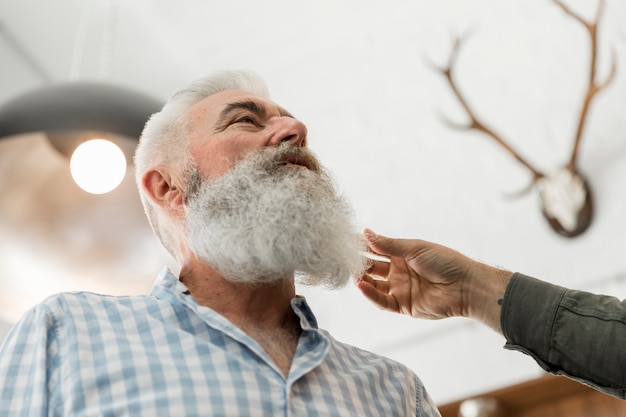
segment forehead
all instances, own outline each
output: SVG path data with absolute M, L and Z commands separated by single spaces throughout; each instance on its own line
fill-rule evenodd
M 193 123 L 197 123 L 202 121 L 207 122 L 211 122 L 217 120 L 222 112 L 231 105 L 235 103 L 248 102 L 255 102 L 262 108 L 269 113 L 277 113 L 283 115 L 288 115 L 289 113 L 279 105 L 263 97 L 241 90 L 227 90 L 209 96 L 192 106 L 189 111 L 190 118 Z

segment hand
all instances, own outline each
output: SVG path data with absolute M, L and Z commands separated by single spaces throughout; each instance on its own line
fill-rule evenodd
M 511 274 L 477 262 L 449 248 L 422 240 L 386 238 L 366 229 L 364 235 L 371 249 L 374 253 L 390 257 L 391 262 L 375 261 L 358 282 L 357 286 L 365 296 L 380 308 L 418 318 L 437 319 L 456 316 L 474 317 L 499 330 L 499 306 L 496 297 L 501 298 Z M 496 280 L 490 279 L 494 277 L 504 278 Z

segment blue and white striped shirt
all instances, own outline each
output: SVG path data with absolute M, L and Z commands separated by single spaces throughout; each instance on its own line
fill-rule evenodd
M 294 298 L 291 305 L 300 318 L 303 329 L 288 377 L 284 376 L 260 345 L 216 312 L 197 303 L 175 276 L 165 269 L 159 276 L 150 295 L 121 297 L 98 295 L 84 292 L 59 294 L 49 298 L 29 311 L 12 329 L 0 350 L 0 416 L 351 416 L 439 416 L 438 411 L 417 376 L 410 370 L 397 362 L 339 342 L 318 328 L 314 317 L 303 298 Z

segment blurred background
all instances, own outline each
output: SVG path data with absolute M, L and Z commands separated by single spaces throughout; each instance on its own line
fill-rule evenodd
M 216 69 L 250 69 L 267 80 L 273 99 L 308 125 L 310 147 L 334 174 L 338 185 L 353 202 L 360 228 L 367 227 L 388 236 L 421 238 L 447 245 L 479 260 L 571 287 L 626 297 L 626 25 L 626 2 L 607 0 L 598 28 L 597 81 L 605 80 L 616 67 L 612 83 L 596 96 L 588 113 L 579 151 L 578 168 L 585 174 L 593 190 L 594 214 L 590 228 L 575 238 L 559 236 L 543 218 L 537 188 L 520 197 L 510 197 L 530 184 L 531 173 L 493 140 L 479 133 L 452 129 L 445 119 L 464 124 L 468 118 L 443 77 L 434 67 L 446 65 L 458 35 L 464 39 L 456 64 L 455 79 L 477 114 L 539 169 L 550 173 L 568 162 L 589 77 L 591 41 L 583 26 L 550 0 L 445 0 L 299 1 L 115 0 L 0 0 L 0 104 L 54 86 L 87 82 L 122 87 L 161 103 L 180 87 Z M 0 340 L 25 310 L 56 291 L 83 290 L 117 294 L 147 293 L 161 267 L 174 265 L 152 235 L 138 203 L 130 165 L 120 186 L 109 194 L 93 195 L 80 190 L 70 178 L 68 158 L 51 146 L 48 136 L 33 126 L 33 131 L 0 137 Z M 317 313 L 320 324 L 338 339 L 399 360 L 416 371 L 439 404 L 535 378 L 542 374 L 536 364 L 524 355 L 502 349 L 504 339 L 492 331 L 462 318 L 429 323 L 378 311 L 351 286 L 337 291 L 301 288 Z M 570 0 L 564 2 L 585 19 L 594 21 L 598 2 L 587 0 Z

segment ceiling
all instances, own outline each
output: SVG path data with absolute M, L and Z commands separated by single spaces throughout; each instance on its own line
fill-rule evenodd
M 592 103 L 578 163 L 593 187 L 596 214 L 589 230 L 575 239 L 562 238 L 552 231 L 542 217 L 536 190 L 517 198 L 506 197 L 528 186 L 530 173 L 485 135 L 451 129 L 444 119 L 463 122 L 465 115 L 434 65 L 445 65 L 456 35 L 467 37 L 457 63 L 458 82 L 479 114 L 527 158 L 543 170 L 552 171 L 567 161 L 588 76 L 589 44 L 583 28 L 549 0 L 453 0 L 293 1 L 283 0 L 222 2 L 201 0 L 164 1 L 78 0 L 0 0 L 0 102 L 49 84 L 95 80 L 133 89 L 162 101 L 195 78 L 218 69 L 252 69 L 267 80 L 273 99 L 308 124 L 311 147 L 334 173 L 337 182 L 354 203 L 359 226 L 397 237 L 418 237 L 446 244 L 484 261 L 532 274 L 557 283 L 626 296 L 624 250 L 626 246 L 626 116 L 626 2 L 607 0 L 598 38 L 598 80 L 609 74 L 612 50 L 617 64 L 616 78 Z M 105 201 L 77 193 L 68 177 L 65 160 L 48 147 L 45 137 L 38 133 L 0 140 L 0 302 L 9 323 L 29 306 L 55 291 L 79 289 L 118 294 L 146 292 L 162 265 L 174 266 L 149 232 L 130 178 Z M 342 340 L 397 358 L 415 368 L 438 403 L 491 389 L 536 375 L 539 369 L 522 355 L 502 350 L 503 338 L 469 321 L 424 322 L 396 316 L 373 309 L 351 286 L 336 292 L 302 289 L 318 313 L 321 324 Z M 565 2 L 586 18 L 593 19 L 596 1 L 574 0 Z

